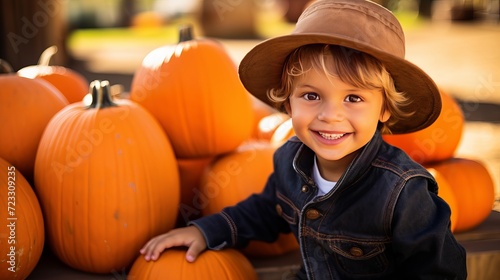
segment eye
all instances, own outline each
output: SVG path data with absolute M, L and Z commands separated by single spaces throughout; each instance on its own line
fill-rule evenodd
M 313 92 L 309 92 L 304 94 L 303 95 L 302 97 L 307 100 L 319 100 L 319 95 L 316 93 Z
M 350 102 L 354 103 L 363 101 L 362 100 L 361 97 L 360 97 L 356 95 L 348 95 L 345 99 L 346 102 Z

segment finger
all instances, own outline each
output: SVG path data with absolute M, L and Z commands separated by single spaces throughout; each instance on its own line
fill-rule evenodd
M 198 242 L 195 242 L 189 247 L 186 253 L 186 260 L 189 262 L 194 262 L 201 252 L 203 252 L 206 248 L 206 246 L 205 245 Z
M 160 236 L 156 236 L 156 237 L 150 239 L 140 250 L 141 254 L 143 254 L 147 252 L 148 248 L 149 248 L 154 245 L 151 244 L 154 244 L 159 237 L 160 239 Z
M 165 235 L 163 236 L 159 236 L 152 239 L 143 247 L 140 251 L 144 256 L 147 261 L 152 260 L 156 260 L 161 252 L 165 249 L 164 245 L 162 245 L 161 240 L 167 236 Z M 156 258 L 155 256 L 155 252 L 159 252 L 156 254 Z
M 158 259 L 160 255 L 164 250 L 172 247 L 183 246 L 188 246 L 188 245 L 182 236 L 168 233 L 157 237 L 152 240 L 145 249 L 145 259 L 154 261 Z

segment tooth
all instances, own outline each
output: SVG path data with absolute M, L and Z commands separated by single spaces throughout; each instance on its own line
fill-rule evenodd
M 330 140 L 335 140 L 340 138 L 345 134 L 330 134 L 319 132 L 320 135 L 324 138 Z

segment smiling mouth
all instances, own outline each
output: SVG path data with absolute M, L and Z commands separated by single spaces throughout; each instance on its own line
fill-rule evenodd
M 328 133 L 318 132 L 324 139 L 331 140 L 335 140 L 340 138 L 344 136 L 345 134 L 346 133 L 340 134 L 330 134 Z

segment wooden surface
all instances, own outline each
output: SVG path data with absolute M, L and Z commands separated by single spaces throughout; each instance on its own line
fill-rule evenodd
M 496 211 L 492 211 L 491 215 L 484 222 L 474 229 L 462 233 L 458 233 L 455 235 L 457 239 L 467 251 L 467 260 L 468 280 L 495 280 L 500 279 L 500 212 Z
M 500 212 L 496 211 L 492 211 L 490 216 L 479 226 L 467 232 L 459 233 L 455 235 L 457 239 L 464 247 L 467 251 L 467 266 L 469 275 L 468 280 L 495 280 L 499 279 L 500 271 Z M 116 279 L 126 279 L 126 271 L 117 271 L 113 273 L 105 275 L 98 275 L 86 273 L 71 269 L 60 262 L 50 251 L 46 250 L 43 255 L 38 265 L 27 280 L 52 279 L 72 279 L 76 280 L 83 279 L 103 280 Z M 300 253 L 296 251 L 279 257 L 267 258 L 250 259 L 256 270 L 261 280 L 285 279 L 287 275 L 291 274 L 300 267 Z

